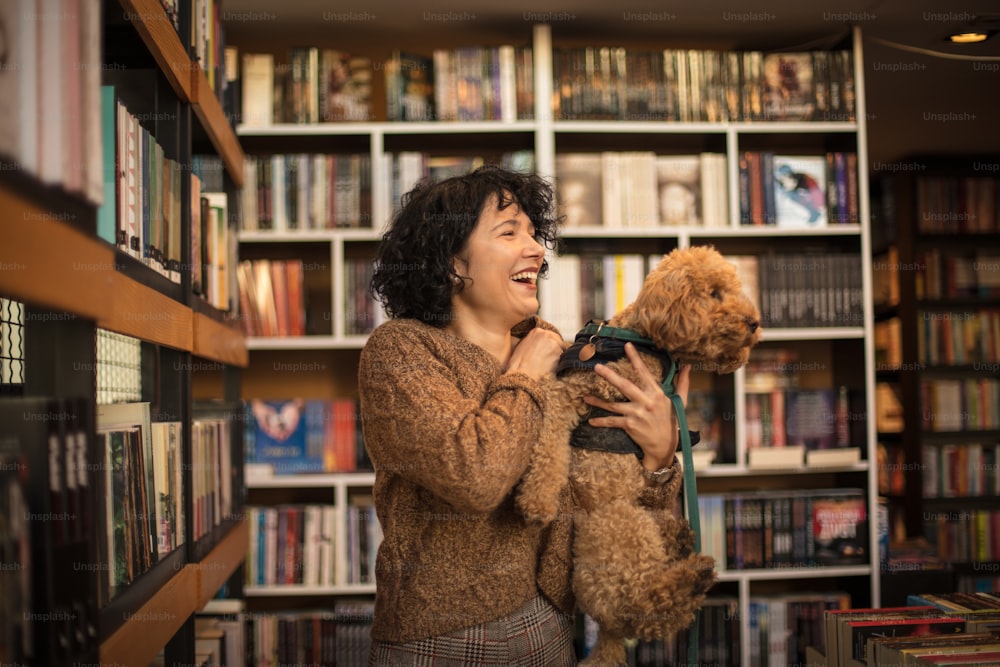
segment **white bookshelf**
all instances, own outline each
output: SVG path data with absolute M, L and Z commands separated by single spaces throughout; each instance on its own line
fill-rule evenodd
M 762 343 L 849 344 L 858 350 L 856 357 L 843 362 L 859 370 L 861 379 L 855 389 L 865 392 L 865 413 L 873 416 L 875 391 L 873 333 L 871 257 L 864 65 L 859 29 L 853 35 L 856 122 L 731 122 L 715 123 L 587 121 L 554 120 L 551 107 L 554 28 L 539 24 L 531 30 L 535 72 L 535 100 L 534 121 L 498 122 L 382 122 L 275 126 L 271 128 L 238 128 L 241 137 L 364 137 L 372 159 L 372 230 L 335 230 L 297 233 L 245 232 L 240 235 L 241 244 L 251 245 L 308 241 L 328 242 L 331 246 L 333 314 L 343 313 L 342 261 L 352 244 L 377 242 L 392 207 L 388 197 L 387 148 L 396 138 L 407 137 L 408 145 L 418 138 L 432 148 L 440 138 L 455 134 L 469 144 L 499 136 L 527 135 L 533 148 L 536 173 L 553 178 L 560 139 L 580 140 L 591 135 L 630 138 L 648 136 L 660 139 L 676 137 L 686 147 L 691 137 L 726 154 L 728 224 L 712 227 L 566 228 L 562 236 L 570 242 L 594 245 L 600 242 L 638 245 L 652 239 L 669 248 L 716 242 L 733 248 L 745 241 L 751 255 L 772 247 L 794 250 L 798 238 L 810 243 L 828 241 L 843 252 L 855 253 L 862 268 L 863 316 L 859 326 L 764 329 Z M 806 152 L 828 139 L 857 153 L 859 224 L 831 224 L 820 228 L 800 229 L 742 226 L 739 219 L 738 158 L 740 151 L 766 144 L 768 135 L 781 139 L 774 143 L 782 147 L 800 139 Z M 785 581 L 792 590 L 815 579 L 865 578 L 872 606 L 879 606 L 878 538 L 875 532 L 877 499 L 875 422 L 865 424 L 865 441 L 860 443 L 862 462 L 843 466 L 758 469 L 747 465 L 743 430 L 745 381 L 743 369 L 734 373 L 736 463 L 715 464 L 697 471 L 698 478 L 716 487 L 728 483 L 741 489 L 758 479 L 769 485 L 777 476 L 796 489 L 815 488 L 814 477 L 847 474 L 865 488 L 868 505 L 870 566 L 771 569 L 720 573 L 720 582 L 735 584 L 739 594 L 743 664 L 749 664 L 749 603 L 752 583 Z M 361 349 L 365 336 L 344 336 L 342 323 L 335 323 L 332 337 L 249 339 L 249 350 L 294 350 Z M 347 488 L 374 484 L 373 474 L 343 477 L 303 476 L 293 479 L 300 486 L 331 486 L 339 502 L 346 502 Z M 248 590 L 251 595 L 274 596 L 290 594 L 287 587 Z M 247 481 L 250 488 L 279 483 Z M 341 587 L 333 587 L 322 594 L 341 595 Z M 345 593 L 361 592 L 353 587 Z

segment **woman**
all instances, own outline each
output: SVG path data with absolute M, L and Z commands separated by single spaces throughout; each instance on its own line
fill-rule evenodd
M 570 588 L 570 519 L 567 512 L 545 529 L 527 524 L 514 509 L 513 492 L 538 438 L 545 402 L 539 380 L 553 372 L 565 345 L 561 336 L 537 317 L 537 280 L 546 274 L 545 249 L 553 245 L 556 232 L 551 187 L 539 177 L 489 167 L 435 184 L 422 184 L 409 193 L 380 246 L 372 288 L 392 319 L 372 333 L 360 357 L 359 386 L 365 442 L 376 470 L 375 506 L 384 534 L 376 565 L 377 588 L 371 665 L 574 665 L 571 631 L 574 599 Z M 597 371 L 631 400 L 625 404 L 587 400 L 618 415 L 590 420 L 594 426 L 624 428 L 643 450 L 649 496 L 659 508 L 671 508 L 681 480 L 674 455 L 677 440 L 670 403 L 632 348 L 628 356 L 644 373 L 639 387 L 601 365 Z M 686 397 L 688 370 L 679 375 L 679 389 Z

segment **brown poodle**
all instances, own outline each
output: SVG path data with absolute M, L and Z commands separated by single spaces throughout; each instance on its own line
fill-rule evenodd
M 596 336 L 581 337 L 564 357 L 561 368 L 569 371 L 549 381 L 545 389 L 549 405 L 539 444 L 519 489 L 517 503 L 526 518 L 544 523 L 555 518 L 564 487 L 569 480 L 573 517 L 573 587 L 580 609 L 596 621 L 600 629 L 596 646 L 582 665 L 617 665 L 625 663 L 624 638 L 663 639 L 690 625 L 715 579 L 713 558 L 693 552 L 693 532 L 687 521 L 666 510 L 649 510 L 642 467 L 631 454 L 569 446 L 571 434 L 579 424 L 583 430 L 591 408 L 582 399 L 589 394 L 611 401 L 626 400 L 616 389 L 582 364 L 595 353 L 584 342 L 607 348 L 616 342 Z M 760 338 L 759 313 L 743 292 L 735 268 L 710 246 L 674 250 L 648 275 L 636 300 L 609 320 L 606 327 L 627 330 L 653 343 L 636 346 L 655 377 L 663 379 L 671 361 L 693 365 L 693 369 L 730 373 L 746 363 L 751 348 Z M 629 361 L 625 357 L 607 364 L 635 383 L 640 382 Z M 617 429 L 592 429 L 591 434 L 625 433 Z M 574 445 L 580 445 L 581 430 L 574 434 Z M 567 369 L 567 355 L 574 355 Z

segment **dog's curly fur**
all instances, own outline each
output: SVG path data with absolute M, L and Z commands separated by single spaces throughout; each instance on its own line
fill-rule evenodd
M 693 552 L 693 533 L 687 521 L 666 510 L 649 511 L 642 470 L 631 455 L 569 447 L 570 434 L 589 410 L 582 398 L 589 393 L 614 402 L 626 399 L 594 372 L 578 370 L 547 381 L 545 389 L 548 406 L 542 436 L 518 491 L 517 504 L 528 520 L 544 523 L 555 518 L 561 493 L 569 482 L 573 507 L 573 588 L 579 607 L 599 624 L 598 643 L 582 665 L 617 665 L 625 662 L 624 638 L 663 639 L 690 625 L 715 579 L 713 558 Z M 712 247 L 703 246 L 674 250 L 648 275 L 636 300 L 609 320 L 609 326 L 631 329 L 670 353 L 677 362 L 692 364 L 694 369 L 730 373 L 746 363 L 751 347 L 760 340 L 759 313 L 743 292 L 735 268 Z M 638 384 L 638 377 L 627 358 L 609 364 L 619 373 Z M 660 361 L 651 355 L 641 355 L 655 377 L 663 377 Z

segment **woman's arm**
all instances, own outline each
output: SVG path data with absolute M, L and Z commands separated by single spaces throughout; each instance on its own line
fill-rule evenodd
M 589 424 L 600 427 L 615 427 L 624 429 L 643 451 L 642 465 L 645 473 L 646 487 L 642 492 L 644 502 L 652 507 L 669 507 L 673 505 L 681 484 L 682 476 L 676 456 L 676 450 L 679 443 L 679 433 L 671 401 L 664 393 L 659 383 L 642 360 L 633 344 L 627 343 L 625 347 L 626 354 L 638 376 L 638 383 L 634 383 L 606 365 L 598 364 L 594 371 L 621 392 L 629 400 L 622 402 L 611 402 L 592 396 L 586 396 L 584 400 L 589 404 L 613 412 L 618 415 L 591 419 Z M 690 384 L 690 366 L 682 365 L 677 373 L 675 389 L 686 407 Z
M 480 381 L 469 377 L 459 377 L 432 352 L 429 341 L 421 333 L 396 329 L 373 333 L 360 358 L 359 387 L 366 445 L 377 468 L 393 472 L 422 486 L 460 510 L 471 512 L 488 512 L 503 502 L 526 469 L 531 451 L 539 436 L 544 402 L 538 382 L 523 372 L 504 373 L 488 384 L 483 399 L 466 397 L 459 384 Z M 477 372 L 470 363 L 471 373 Z

